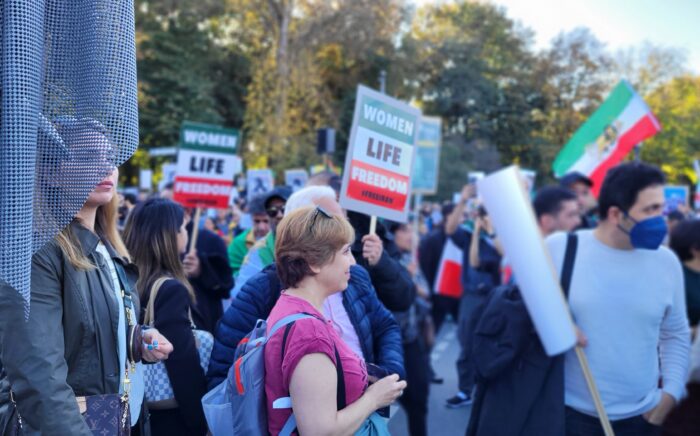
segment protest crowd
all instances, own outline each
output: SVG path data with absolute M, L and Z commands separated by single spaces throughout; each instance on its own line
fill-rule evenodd
M 121 316 L 140 314 L 134 325 L 142 324 L 145 345 L 131 379 L 130 414 L 133 433 L 205 435 L 209 430 L 201 398 L 219 386 L 240 383 L 237 352 L 265 318 L 269 328 L 287 319 L 283 334 L 270 334 L 263 360 L 267 432 L 290 435 L 290 415 L 296 432 L 349 434 L 387 417 L 388 407 L 395 400 L 405 408 L 411 435 L 427 435 L 429 385 L 443 382 L 431 367 L 430 350 L 444 323 L 457 322 L 460 354 L 455 366 L 459 382 L 445 406 L 471 414 L 467 435 L 516 434 L 603 434 L 586 386 L 572 351 L 551 357 L 545 353 L 520 296 L 515 275 L 475 183 L 466 184 L 454 202 L 424 203 L 408 223 L 381 220 L 370 234 L 370 216 L 343 210 L 338 203 L 340 176 L 326 171 L 311 177 L 302 189 L 281 186 L 247 200 L 243 196 L 225 211 L 209 209 L 194 223 L 194 211 L 172 201 L 171 185 L 141 201 L 116 192 L 116 170 L 97 186 L 71 225 L 34 257 L 32 292 L 37 295 L 28 326 L 3 337 L 3 345 L 16 351 L 3 355 L 3 390 L 14 394 L 3 406 L 6 435 L 14 406 L 26 427 L 57 434 L 90 434 L 75 405 L 75 396 L 116 391 L 121 377 L 117 362 L 126 359 L 134 344 L 120 345 L 118 356 L 108 345 L 112 329 L 92 330 L 90 319 L 103 318 L 105 326 L 131 324 Z M 698 382 L 697 339 L 691 347 L 700 314 L 700 223 L 693 210 L 683 206 L 664 216 L 663 175 L 656 167 L 634 162 L 621 164 L 608 172 L 597 200 L 591 195 L 592 180 L 580 173 L 569 173 L 555 185 L 539 187 L 531 197 L 535 218 L 555 265 L 562 265 L 570 234 L 579 240 L 567 299 L 579 331 L 578 342 L 588 354 L 616 434 L 687 434 L 697 428 Z M 95 297 L 86 307 L 78 297 L 87 289 L 105 295 L 118 288 L 129 291 L 116 311 Z M 459 282 L 444 281 L 445 247 L 448 242 L 459 249 Z M 56 366 L 49 372 L 38 371 L 34 359 Z M 274 400 L 290 396 L 298 400 L 281 408 Z M 72 315 L 57 320 L 56 304 Z M 158 393 L 166 381 L 170 395 Z M 188 243 L 197 229 L 196 246 Z
M 461 192 L 438 192 L 439 148 L 444 125 L 407 103 L 359 84 L 344 168 L 335 168 L 330 159 L 335 142 L 323 128 L 316 146 L 325 163 L 311 170 L 288 168 L 284 177 L 261 163 L 240 162 L 238 130 L 182 120 L 182 134 L 169 176 L 160 168 L 158 189 L 140 189 L 120 184 L 120 170 L 135 150 L 120 150 L 105 109 L 82 116 L 57 116 L 45 110 L 31 129 L 35 134 L 35 171 L 20 188 L 35 184 L 23 211 L 0 223 L 0 243 L 17 225 L 9 219 L 33 221 L 11 236 L 26 246 L 28 279 L 25 288 L 0 275 L 0 436 L 39 435 L 193 435 L 388 435 L 391 420 L 404 419 L 407 435 L 425 436 L 436 418 L 432 390 L 443 385 L 452 393 L 439 400 L 441 410 L 468 417 L 463 428 L 444 428 L 444 434 L 480 436 L 700 435 L 700 197 L 667 182 L 665 170 L 631 155 L 635 145 L 661 131 L 653 113 L 624 80 L 611 93 L 611 101 L 625 101 L 625 115 L 611 114 L 602 125 L 595 114 L 581 128 L 592 140 L 577 134 L 560 151 L 549 174 L 539 176 L 516 165 L 464 169 Z M 456 332 L 457 356 L 447 375 L 432 356 L 448 330 Z M 18 253 L 0 244 L 0 274 Z M 0 153 L 0 171 L 11 173 L 9 158 Z

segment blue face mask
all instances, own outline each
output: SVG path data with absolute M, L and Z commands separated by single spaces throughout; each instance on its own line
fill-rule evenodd
M 645 219 L 640 221 L 636 221 L 627 214 L 624 214 L 636 224 L 628 231 L 621 227 L 619 228 L 630 236 L 630 240 L 633 247 L 639 249 L 657 250 L 661 245 L 666 236 L 668 231 L 665 219 L 661 215 Z

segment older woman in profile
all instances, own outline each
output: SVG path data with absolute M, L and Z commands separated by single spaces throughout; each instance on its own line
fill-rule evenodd
M 311 316 L 287 325 L 282 331 L 272 336 L 265 347 L 266 390 L 269 431 L 273 436 L 295 430 L 288 427 L 283 430 L 293 412 L 296 423 L 296 429 L 299 434 L 352 434 L 370 425 L 385 426 L 374 430 L 386 434 L 385 421 L 370 418 L 377 410 L 390 404 L 400 396 L 407 384 L 395 374 L 387 376 L 368 387 L 368 374 L 363 360 L 344 342 L 322 314 L 324 299 L 346 288 L 350 277 L 350 268 L 355 262 L 349 246 L 354 239 L 354 230 L 343 217 L 330 214 L 321 207 L 299 209 L 284 218 L 278 228 L 275 250 L 277 271 L 285 289 L 268 317 L 268 330 L 280 320 L 290 315 L 303 313 Z M 276 399 L 291 397 L 291 408 L 283 409 L 272 407 Z

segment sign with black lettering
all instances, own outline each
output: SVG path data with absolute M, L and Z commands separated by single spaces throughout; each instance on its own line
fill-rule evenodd
M 406 222 L 408 217 L 409 199 L 411 192 L 411 177 L 421 112 L 405 103 L 362 86 L 358 88 L 353 122 L 343 176 L 340 204 L 347 209 L 396 221 Z
M 233 187 L 233 177 L 240 168 L 240 160 L 236 155 L 236 148 L 239 136 L 238 130 L 224 128 L 217 126 L 188 122 L 184 122 L 182 126 L 176 173 L 174 184 L 174 200 L 187 207 L 198 207 L 227 208 Z

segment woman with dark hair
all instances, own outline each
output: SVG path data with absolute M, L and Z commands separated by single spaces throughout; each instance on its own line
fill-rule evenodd
M 695 219 L 678 222 L 671 233 L 670 242 L 670 246 L 680 259 L 683 264 L 687 312 L 691 328 L 694 332 L 700 320 L 700 220 Z
M 265 390 L 267 399 L 268 431 L 275 436 L 281 433 L 283 429 L 292 430 L 292 413 L 299 434 L 353 434 L 361 428 L 371 426 L 377 432 L 372 434 L 387 434 L 385 421 L 373 412 L 388 405 L 401 395 L 406 384 L 395 374 L 379 379 L 367 389 L 368 375 L 364 360 L 345 343 L 323 314 L 323 304 L 327 297 L 347 288 L 350 277 L 350 268 L 355 262 L 350 247 L 355 238 L 353 229 L 343 217 L 331 214 L 321 207 L 296 209 L 281 221 L 277 229 L 275 252 L 276 265 L 280 280 L 285 287 L 268 318 L 268 335 L 276 324 L 291 315 L 305 314 L 309 317 L 288 324 L 270 337 L 264 350 L 265 370 Z M 288 408 L 273 407 L 288 398 L 292 399 Z
M 31 308 L 28 319 L 24 319 L 18 292 L 4 292 L 0 302 L 0 340 L 1 358 L 5 373 L 0 379 L 0 433 L 5 434 L 17 413 L 23 424 L 22 434 L 51 434 L 92 436 L 92 431 L 81 414 L 97 395 L 120 394 L 121 402 L 128 401 L 120 424 L 127 430 L 139 421 L 143 397 L 143 370 L 140 358 L 151 362 L 166 359 L 173 347 L 155 328 L 143 332 L 143 340 L 129 333 L 136 331 L 140 307 L 132 286 L 136 273 L 128 261 L 128 253 L 117 230 L 118 199 L 115 194 L 118 172 L 114 167 L 95 188 L 71 223 L 33 256 L 31 280 Z M 131 422 L 127 420 L 126 410 L 130 412 Z
M 138 205 L 131 214 L 124 231 L 125 241 L 139 270 L 139 279 L 136 284 L 145 313 L 151 311 L 153 318 L 149 321 L 170 339 L 175 349 L 165 364 L 168 376 L 175 398 L 175 404 L 148 404 L 151 415 L 151 429 L 153 435 L 206 435 L 207 427 L 200 400 L 207 391 L 204 372 L 200 365 L 199 357 L 192 329 L 191 309 L 195 301 L 194 291 L 184 272 L 181 256 L 186 250 L 188 239 L 184 210 L 180 205 L 164 198 L 152 198 Z M 151 308 L 148 304 L 151 300 L 151 292 L 157 292 Z

